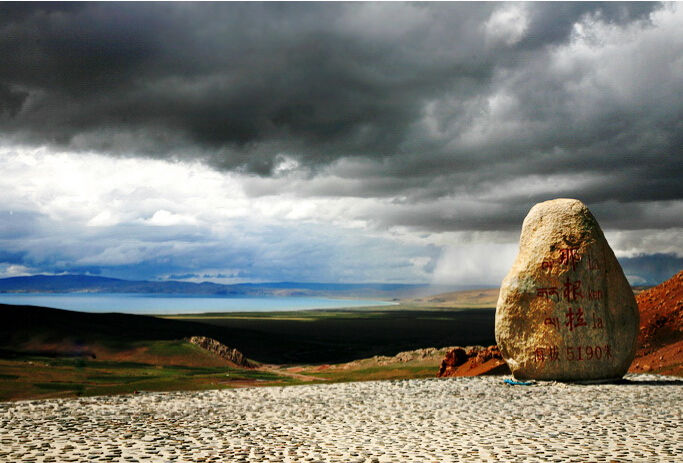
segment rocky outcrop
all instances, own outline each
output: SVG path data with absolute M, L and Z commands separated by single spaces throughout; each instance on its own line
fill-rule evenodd
M 435 348 L 425 348 L 414 350 L 401 352 L 392 357 L 382 356 L 376 356 L 372 358 L 376 361 L 378 365 L 385 365 L 397 363 L 405 363 L 413 361 L 421 361 L 430 359 L 440 354 L 443 355 L 443 352 L 448 350 L 450 348 L 443 348 L 439 349 Z
M 483 346 L 474 346 L 466 348 L 456 347 L 447 352 L 441 364 L 437 377 L 450 377 L 477 376 L 489 374 L 509 374 L 509 370 L 507 367 L 497 346 L 481 347 Z
M 653 372 L 683 376 L 683 270 L 664 283 L 639 293 L 636 299 L 640 310 L 641 324 L 639 339 L 639 347 L 630 371 L 639 373 L 648 372 Z
M 519 379 L 571 381 L 601 381 L 621 378 L 627 371 L 635 355 L 639 323 L 638 307 L 631 289 L 615 256 L 608 244 L 597 222 L 586 206 L 578 200 L 558 199 L 535 205 L 524 220 L 520 241 L 519 253 L 511 269 L 502 284 L 497 306 L 495 327 L 497 343 L 514 376 Z
M 453 349 L 447 353 L 440 367 L 437 377 L 451 376 L 453 371 L 458 367 L 462 365 L 468 361 L 470 357 L 467 354 L 464 348 L 459 347 Z
M 344 364 L 340 365 L 339 368 L 346 369 L 353 369 L 361 367 L 384 366 L 400 363 L 417 362 L 432 361 L 437 360 L 445 355 L 449 351 L 454 347 L 434 348 L 432 347 L 401 352 L 392 357 L 386 356 L 375 356 L 370 358 L 357 360 Z
M 257 367 L 257 365 L 250 361 L 238 350 L 224 345 L 214 339 L 202 336 L 194 336 L 189 338 L 185 338 L 185 340 L 215 354 L 239 367 L 249 369 L 253 369 Z

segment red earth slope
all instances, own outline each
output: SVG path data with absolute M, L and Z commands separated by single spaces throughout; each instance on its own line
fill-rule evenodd
M 443 360 L 439 371 L 436 377 L 459 377 L 489 375 L 503 375 L 510 374 L 510 371 L 502 357 L 497 346 L 490 346 L 487 348 L 477 346 L 466 349 L 461 347 L 454 348 L 448 352 Z
M 679 376 L 683 376 L 683 270 L 670 279 L 660 285 L 641 292 L 636 297 L 640 311 L 641 325 L 639 340 L 639 347 L 634 361 L 629 371 L 638 373 L 649 372 Z

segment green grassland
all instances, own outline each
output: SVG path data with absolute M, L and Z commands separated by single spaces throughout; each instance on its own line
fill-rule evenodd
M 311 376 L 318 380 L 333 382 L 375 381 L 386 380 L 410 379 L 425 378 L 433 378 L 438 370 L 442 359 L 436 357 L 431 359 L 410 361 L 405 363 L 382 364 L 368 359 L 355 363 L 324 366 L 322 370 L 320 366 L 302 366 L 301 374 Z
M 32 355 L 28 355 L 18 358 L 0 358 L 0 401 L 42 398 L 75 397 L 129 393 L 145 391 L 168 391 L 218 389 L 234 387 L 246 383 L 260 382 L 264 385 L 283 385 L 295 382 L 292 378 L 264 371 L 239 369 L 226 366 L 220 367 L 196 367 L 188 365 L 170 365 L 120 361 L 105 361 L 80 358 L 48 357 Z M 150 347 L 161 352 L 166 346 L 157 346 L 153 342 Z
M 425 359 L 401 363 L 380 364 L 370 361 L 352 362 L 377 356 L 392 356 L 400 352 L 429 347 L 488 345 L 494 342 L 493 327 L 494 309 L 434 306 L 425 301 L 408 301 L 395 306 L 346 309 L 197 315 L 164 318 L 119 314 L 90 314 L 34 307 L 0 306 L 0 314 L 4 322 L 0 327 L 0 400 L 69 397 L 132 393 L 136 391 L 166 391 L 215 389 L 261 385 L 289 385 L 316 382 L 355 381 L 435 377 L 441 359 Z M 239 350 L 253 361 L 264 365 L 256 370 L 240 369 L 217 356 L 183 340 L 190 336 L 208 336 Z

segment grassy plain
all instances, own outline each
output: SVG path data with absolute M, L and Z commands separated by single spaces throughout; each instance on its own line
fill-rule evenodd
M 0 400 L 86 396 L 152 391 L 196 390 L 265 385 L 288 385 L 305 383 L 434 377 L 441 358 L 424 358 L 403 362 L 356 361 L 377 356 L 392 356 L 400 352 L 430 347 L 488 345 L 493 343 L 494 308 L 449 307 L 440 301 L 410 300 L 395 306 L 330 310 L 315 310 L 288 312 L 236 313 L 168 317 L 164 318 L 119 314 L 92 314 L 34 307 L 0 305 L 0 315 L 4 322 L 0 328 Z M 194 335 L 211 337 L 232 348 L 236 348 L 252 360 L 262 364 L 258 370 L 238 369 L 226 361 L 183 340 Z
M 88 396 L 131 393 L 138 391 L 167 391 L 216 389 L 236 387 L 246 384 L 281 385 L 292 383 L 293 379 L 265 371 L 237 369 L 225 366 L 219 367 L 195 367 L 188 365 L 171 365 L 118 361 L 105 361 L 80 358 L 50 357 L 35 355 L 28 355 L 18 358 L 0 358 L 0 400 L 12 400 Z

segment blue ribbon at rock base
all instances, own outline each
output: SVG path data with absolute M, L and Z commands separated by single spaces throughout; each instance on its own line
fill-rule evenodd
M 506 379 L 503 381 L 507 384 L 512 385 L 518 386 L 516 385 L 523 386 L 529 386 L 534 384 L 534 382 L 530 382 L 518 381 L 510 379 Z

